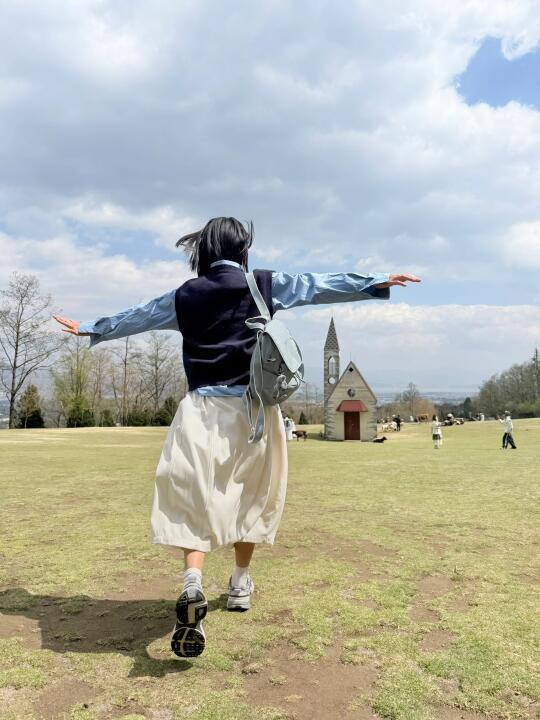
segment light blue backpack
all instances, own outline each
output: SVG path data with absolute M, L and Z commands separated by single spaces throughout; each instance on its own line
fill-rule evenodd
M 249 443 L 258 442 L 263 436 L 265 424 L 264 407 L 279 404 L 291 396 L 303 381 L 304 367 L 300 349 L 285 325 L 281 321 L 272 318 L 252 273 L 246 273 L 247 283 L 259 311 L 260 315 L 245 321 L 249 328 L 257 331 L 256 343 L 251 360 L 249 384 L 243 396 L 250 427 Z

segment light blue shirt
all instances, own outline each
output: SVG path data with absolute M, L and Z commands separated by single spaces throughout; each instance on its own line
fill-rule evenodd
M 272 276 L 272 298 L 275 311 L 291 309 L 299 306 L 326 304 L 374 299 L 389 299 L 390 289 L 377 288 L 376 285 L 389 281 L 389 275 L 385 273 L 373 273 L 369 275 L 354 273 L 313 273 L 291 274 L 275 271 Z M 179 330 L 175 305 L 176 288 L 147 303 L 136 305 L 109 317 L 103 317 L 93 321 L 84 321 L 79 328 L 80 333 L 90 334 L 90 347 L 107 340 L 114 340 L 152 330 Z M 238 386 L 207 386 L 198 388 L 197 392 L 202 395 L 221 396 L 228 395 L 241 396 L 246 388 L 243 384 Z M 240 268 L 240 264 L 227 260 L 212 263 L 211 267 L 223 264 Z

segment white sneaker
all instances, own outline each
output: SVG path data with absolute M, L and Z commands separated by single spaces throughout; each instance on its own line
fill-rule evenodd
M 255 589 L 255 586 L 250 576 L 248 577 L 246 585 L 242 587 L 237 587 L 232 585 L 232 575 L 229 580 L 227 608 L 230 611 L 237 611 L 242 612 L 250 609 L 250 598 Z

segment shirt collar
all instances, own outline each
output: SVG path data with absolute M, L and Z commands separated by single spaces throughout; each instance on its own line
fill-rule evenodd
M 233 261 L 225 259 L 217 261 L 216 261 L 210 264 L 210 268 L 213 268 L 217 266 L 223 265 L 227 265 L 240 268 L 242 267 L 240 264 L 234 261 Z

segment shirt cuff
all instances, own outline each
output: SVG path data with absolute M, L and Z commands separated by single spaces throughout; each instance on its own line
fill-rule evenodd
M 101 339 L 100 334 L 95 332 L 94 327 L 94 321 L 86 321 L 80 323 L 79 327 L 78 332 L 90 337 L 90 343 L 89 347 L 93 347 L 95 344 L 99 343 Z
M 362 291 L 375 299 L 381 299 L 386 300 L 390 298 L 390 288 L 379 288 L 375 286 L 389 281 L 390 274 L 386 273 L 374 273 L 372 280 Z

